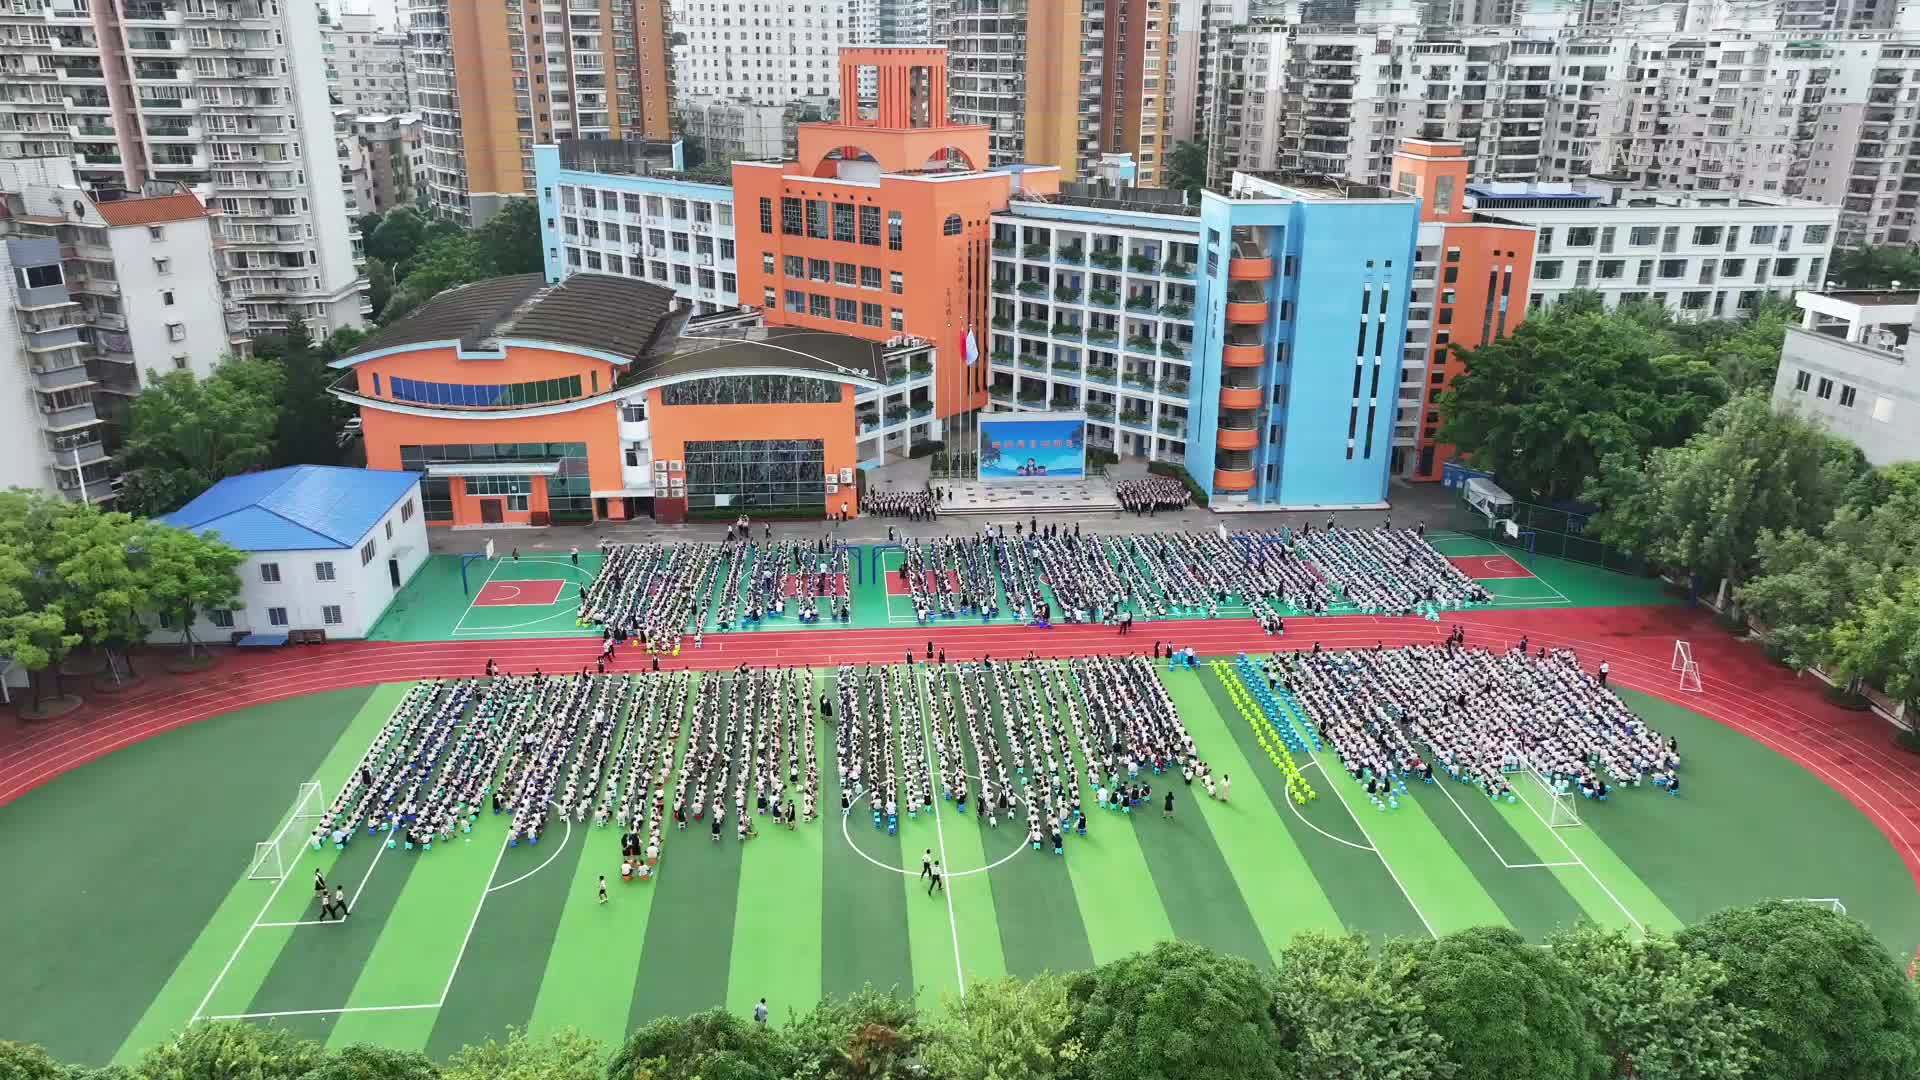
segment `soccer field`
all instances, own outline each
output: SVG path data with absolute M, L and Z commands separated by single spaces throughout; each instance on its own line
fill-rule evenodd
M 1177 936 L 1265 961 L 1303 929 L 1420 936 L 1478 924 L 1510 925 L 1533 939 L 1576 921 L 1670 929 L 1725 905 L 1769 896 L 1836 897 L 1903 953 L 1920 937 L 1909 877 L 1883 836 L 1840 796 L 1794 765 L 1712 721 L 1634 694 L 1629 702 L 1688 747 L 1687 797 L 1625 790 L 1605 805 L 1580 803 L 1581 827 L 1548 829 L 1542 800 L 1495 804 L 1461 784 L 1416 785 L 1397 810 L 1376 809 L 1335 764 L 1298 758 L 1317 797 L 1300 806 L 1216 670 L 1160 674 L 1204 756 L 1233 781 L 1229 803 L 1175 783 L 1176 816 L 1163 821 L 1157 799 L 1130 816 L 1092 811 L 1089 837 L 1067 839 L 1064 856 L 1028 850 L 1016 824 L 991 828 L 947 804 L 886 834 L 861 811 L 840 817 L 828 723 L 818 728 L 824 817 L 791 833 L 762 822 L 757 839 L 712 841 L 702 826 L 668 835 L 657 882 L 621 884 L 615 831 L 551 826 L 538 844 L 506 845 L 504 819 L 483 814 L 474 832 L 426 853 L 387 848 L 364 836 L 343 852 L 302 853 L 281 883 L 245 878 L 253 842 L 273 834 L 302 780 L 334 793 L 408 688 L 403 684 L 303 698 L 219 719 L 132 747 L 0 809 L 0 856 L 16 886 L 0 899 L 0 940 L 14 961 L 0 975 L 0 995 L 37 1004 L 0 1018 L 0 1037 L 39 1041 L 67 1060 L 126 1061 L 196 1017 L 246 1016 L 342 1045 L 365 1041 L 441 1055 L 519 1024 L 543 1031 L 569 1025 L 613 1041 L 647 1018 L 721 1005 L 744 1011 L 764 995 L 779 1015 L 863 986 L 895 987 L 932 1005 L 980 977 L 1088 967 Z M 309 882 L 316 865 L 355 900 L 347 922 L 318 923 Z M 930 896 L 916 875 L 927 848 L 947 864 L 948 889 Z M 180 770 L 235 775 L 234 789 L 179 791 Z M 610 878 L 611 902 L 597 904 L 595 881 Z

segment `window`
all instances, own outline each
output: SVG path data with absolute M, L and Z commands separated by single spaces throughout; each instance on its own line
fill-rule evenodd
M 835 262 L 834 267 L 834 280 L 836 284 L 851 286 L 857 282 L 859 268 L 855 264 L 840 262 Z
M 467 481 L 467 491 L 469 495 L 492 496 L 505 496 L 507 509 L 518 511 L 528 511 L 533 479 L 527 475 L 491 475 L 479 477 L 469 477 Z
M 370 539 L 360 550 L 360 562 L 364 566 L 371 562 L 375 554 L 376 542 Z M 471 492 L 474 481 L 492 478 L 469 478 L 469 489 Z
M 270 626 L 283 626 L 287 625 L 287 617 L 286 608 L 282 607 L 271 607 L 267 609 Z
M 1798 392 L 1805 392 L 1809 390 L 1811 383 L 1811 374 L 1805 370 L 1801 370 L 1796 373 L 1794 390 Z
M 889 327 L 892 332 L 904 332 L 904 312 L 898 308 L 889 308 Z
M 864 326 L 879 328 L 882 324 L 882 306 L 874 303 L 861 303 L 861 321 Z
M 1819 380 L 1816 392 L 1816 396 L 1821 399 L 1830 399 L 1834 386 L 1834 382 L 1831 378 L 1823 377 Z
M 876 206 L 860 206 L 859 211 L 859 240 L 862 245 L 871 246 L 879 246 L 881 242 L 881 210 Z
M 1797 276 L 1798 264 L 1798 258 L 1782 258 L 1775 260 L 1772 269 L 1773 276 L 1781 278 L 1791 278 Z
M 153 261 L 156 274 L 164 276 L 171 274 L 171 260 L 168 258 L 155 258 Z
M 809 238 L 820 239 L 830 239 L 830 213 L 831 203 L 825 200 L 811 199 L 806 201 L 806 234 Z
M 384 523 L 384 528 L 385 538 L 391 540 L 393 535 L 393 521 L 390 519 Z
M 1807 225 L 1803 232 L 1803 241 L 1808 244 L 1813 245 L 1825 244 L 1828 240 L 1830 233 L 1830 226 L 1824 225 Z
M 1842 385 L 1838 401 L 1839 405 L 1844 408 L 1853 408 L 1855 403 L 1857 391 L 1855 387 L 1850 385 Z
M 942 232 L 944 236 L 958 236 L 963 232 L 964 224 L 960 215 L 954 214 L 946 217 L 943 223 Z
M 1590 247 L 1595 244 L 1597 237 L 1597 227 L 1585 226 L 1577 226 L 1568 228 L 1566 240 L 1566 247 Z
M 328 625 L 339 625 L 343 620 L 340 605 L 326 605 L 322 607 L 323 622 Z
M 1685 275 L 1686 267 L 1686 259 L 1666 259 L 1659 261 L 1658 274 L 1660 278 L 1678 278 Z
M 785 310 L 790 313 L 804 313 L 806 309 L 806 294 L 798 290 L 789 289 L 784 292 Z
M 314 564 L 316 581 L 331 581 L 335 580 L 334 564 L 330 561 L 319 561 Z
M 171 290 L 162 290 L 161 295 L 163 306 L 175 306 L 175 293 Z
M 809 314 L 815 317 L 824 318 L 831 318 L 832 314 L 831 298 L 827 296 L 818 294 L 809 294 Z
M 400 519 L 403 522 L 410 520 L 414 516 L 415 510 L 415 504 L 411 497 L 402 505 Z
M 395 377 L 390 380 L 392 397 L 396 400 L 426 404 L 477 407 L 509 407 L 575 399 L 582 396 L 582 380 L 578 375 L 526 383 L 504 384 L 453 384 Z
M 803 204 L 801 199 L 790 197 L 781 197 L 782 213 L 782 235 L 799 236 L 804 235 L 803 222 Z
M 164 230 L 162 226 L 154 225 L 148 227 L 148 232 L 150 240 L 155 241 L 161 241 L 164 236 Z
M 184 341 L 186 337 L 185 328 L 183 323 L 167 323 L 167 328 L 168 340 L 174 342 Z
M 1769 244 L 1773 242 L 1777 231 L 1775 226 L 1753 226 L 1750 231 L 1750 242 L 1754 244 Z
M 1658 236 L 1658 226 L 1636 226 L 1631 228 L 1628 241 L 1631 246 L 1649 246 L 1657 242 Z
M 887 211 L 887 246 L 889 250 L 899 251 L 903 249 L 903 223 L 901 211 Z M 57 266 L 54 271 L 59 272 Z
M 857 300 L 836 298 L 834 302 L 835 312 L 834 316 L 838 321 L 849 322 L 857 322 L 859 318 Z
M 1557 260 L 1545 260 L 1536 264 L 1534 274 L 1535 279 L 1541 281 L 1550 281 L 1559 279 L 1561 275 L 1562 264 Z
M 779 375 L 742 375 L 738 376 L 715 376 L 667 386 L 661 390 L 666 405 L 794 404 L 818 404 L 842 401 L 841 384 L 819 380 Z
M 900 271 L 889 271 L 890 290 L 893 294 L 900 295 L 904 294 L 904 274 Z
M 785 255 L 783 259 L 784 272 L 787 276 L 799 278 L 806 274 L 806 261 L 803 257 L 795 255 Z
M 235 625 L 232 611 L 228 609 L 212 609 L 207 612 L 209 621 L 216 627 L 231 628 Z
M 855 243 L 855 225 L 856 209 L 851 203 L 834 202 L 832 214 L 833 220 L 832 224 L 833 238 L 836 242 Z
M 760 231 L 765 234 L 773 234 L 773 214 L 771 198 L 763 197 L 759 199 L 759 211 Z
M 829 260 L 819 259 L 807 259 L 807 266 L 808 270 L 807 275 L 812 280 L 824 282 L 832 280 L 832 264 Z
M 860 266 L 860 287 L 877 290 L 881 288 L 881 271 L 879 267 L 865 266 Z
M 1721 242 L 1722 234 L 1722 228 L 1718 226 L 1696 226 L 1693 231 L 1693 237 L 1692 242 L 1697 245 L 1717 245 Z
M 266 583 L 278 583 L 281 579 L 278 563 L 259 563 L 259 568 L 261 580 Z

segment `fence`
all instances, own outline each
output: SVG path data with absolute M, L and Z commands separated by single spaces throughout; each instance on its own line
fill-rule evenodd
M 1468 507 L 1463 498 L 1450 506 L 1448 525 L 1451 530 L 1481 538 L 1502 546 L 1587 564 L 1622 573 L 1640 575 L 1648 571 L 1645 558 L 1604 544 L 1583 535 L 1589 519 L 1588 515 L 1535 504 L 1515 501 L 1508 512 L 1522 534 L 1518 538 L 1509 536 L 1503 526 L 1492 526 L 1484 516 Z

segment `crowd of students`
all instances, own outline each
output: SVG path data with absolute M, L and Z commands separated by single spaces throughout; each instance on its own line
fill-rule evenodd
M 1186 483 L 1179 478 L 1156 475 L 1149 475 L 1114 482 L 1115 494 L 1124 509 L 1136 515 L 1153 515 L 1162 510 L 1175 511 L 1184 509 L 1191 504 L 1192 494 Z
M 869 489 L 861 496 L 861 512 L 866 515 L 895 518 L 904 518 L 911 521 L 932 521 L 941 500 L 941 493 L 937 488 L 928 487 L 919 489 Z
M 813 748 L 816 722 L 812 673 L 795 669 L 750 669 L 745 664 L 732 672 L 703 679 L 695 704 L 688 753 L 673 794 L 673 818 L 678 830 L 705 819 L 712 840 L 720 841 L 731 808 L 735 835 L 742 842 L 757 835 L 754 818 L 761 815 L 790 829 L 817 816 L 819 776 Z
M 1342 761 L 1349 775 L 1377 797 L 1386 797 L 1409 781 L 1431 780 L 1436 772 L 1479 788 L 1491 798 L 1512 798 L 1515 774 L 1531 771 L 1559 792 L 1603 800 L 1616 786 L 1650 783 L 1678 793 L 1678 742 L 1650 728 L 1568 650 L 1527 652 L 1527 641 L 1503 652 L 1467 647 L 1458 633 L 1442 644 L 1354 651 L 1311 651 L 1282 654 L 1266 661 L 1269 681 L 1292 694 Z

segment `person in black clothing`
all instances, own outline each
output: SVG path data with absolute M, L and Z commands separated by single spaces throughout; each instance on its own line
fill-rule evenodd
M 1163 813 L 1163 818 L 1169 819 L 1173 816 L 1174 804 L 1174 793 L 1169 789 L 1165 794 Z

